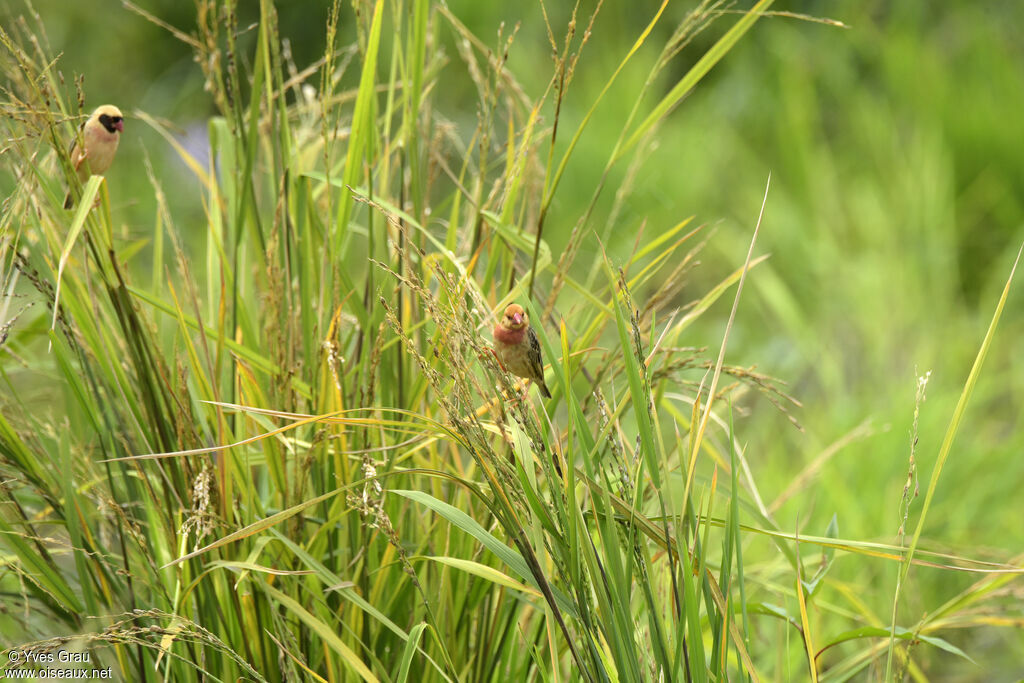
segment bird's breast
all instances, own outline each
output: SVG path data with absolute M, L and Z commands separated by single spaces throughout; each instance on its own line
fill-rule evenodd
M 526 328 L 514 329 L 509 329 L 499 324 L 494 327 L 493 334 L 495 341 L 501 344 L 517 345 L 523 342 L 526 332 Z
M 98 175 L 104 174 L 112 164 L 118 146 L 119 136 L 108 132 L 101 128 L 100 132 L 92 130 L 87 131 L 85 143 L 87 152 L 86 160 L 91 174 Z

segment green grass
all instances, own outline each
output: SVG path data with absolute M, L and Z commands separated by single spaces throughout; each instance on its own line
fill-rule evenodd
M 421 1 L 336 3 L 326 16 L 322 62 L 296 65 L 272 2 L 244 8 L 201 0 L 196 24 L 180 36 L 208 86 L 205 157 L 195 158 L 163 115 L 127 107 L 129 126 L 149 136 L 144 158 L 127 135 L 109 180 L 87 182 L 77 213 L 63 211 L 66 147 L 91 85 L 66 81 L 40 22 L 4 23 L 6 201 L 0 221 L 0 573 L 2 645 L 15 653 L 85 649 L 124 680 L 820 680 L 932 678 L 1019 667 L 1008 653 L 1021 643 L 1019 524 L 1010 520 L 1020 444 L 1013 277 L 1015 203 L 990 200 L 1012 185 L 1004 154 L 980 169 L 956 155 L 947 121 L 956 98 L 924 87 L 943 76 L 941 50 L 872 31 L 926 21 L 908 10 L 851 28 L 701 5 L 684 14 L 667 5 L 639 18 L 617 6 L 576 12 L 523 8 L 529 23 L 479 31 L 488 10 Z M 506 376 L 488 349 L 495 312 L 514 299 L 526 306 L 543 345 L 551 401 Z M 881 96 L 914 45 L 924 50 L 918 95 L 929 102 L 924 123 L 898 116 L 909 104 Z M 1001 235 L 979 258 L 958 230 L 1002 211 Z M 861 88 L 843 54 L 880 64 L 873 87 Z M 833 75 L 829 91 L 793 69 L 801 62 Z M 735 110 L 738 82 L 762 105 Z M 915 401 L 915 376 L 934 372 Z

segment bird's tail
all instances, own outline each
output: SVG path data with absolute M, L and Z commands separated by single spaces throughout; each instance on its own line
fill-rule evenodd
M 538 382 L 538 386 L 543 396 L 549 399 L 553 397 L 550 392 L 546 386 L 546 384 L 543 379 Z

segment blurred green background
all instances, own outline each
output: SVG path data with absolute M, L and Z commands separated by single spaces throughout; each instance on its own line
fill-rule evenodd
M 763 19 L 679 107 L 651 141 L 617 225 L 641 226 L 650 237 L 691 215 L 713 232 L 679 304 L 684 305 L 743 263 L 769 173 L 771 184 L 757 252 L 772 254 L 749 278 L 726 360 L 781 378 L 804 406 L 795 411 L 802 433 L 761 397 L 740 406 L 736 427 L 765 500 L 772 501 L 824 450 L 867 422 L 869 434 L 836 451 L 797 494 L 781 505 L 776 516 L 781 527 L 819 535 L 836 513 L 841 537 L 892 542 L 900 522 L 899 503 L 907 471 L 917 377 L 931 370 L 926 401 L 921 408 L 918 460 L 923 494 L 940 442 L 1024 235 L 1024 2 L 994 2 L 902 0 L 898 2 L 778 2 L 772 9 L 834 19 L 846 28 L 778 16 Z M 201 150 L 206 118 L 214 113 L 189 47 L 113 0 L 85 3 L 50 0 L 35 3 L 69 87 L 75 74 L 85 74 L 86 111 L 104 102 L 118 103 L 129 117 L 118 161 L 109 174 L 116 217 L 126 238 L 150 233 L 155 211 L 144 160 L 151 158 L 179 230 L 204 229 L 198 183 L 158 134 L 131 118 L 134 109 L 173 123 L 180 135 Z M 949 547 L 962 555 L 1007 560 L 1024 546 L 1020 491 L 1024 481 L 1024 438 L 1019 428 L 1024 380 L 1021 346 L 1024 298 L 1017 283 L 940 485 L 923 537 L 930 548 Z M 644 48 L 618 83 L 625 96 L 605 100 L 580 142 L 548 218 L 545 236 L 558 254 L 588 202 L 633 101 L 656 53 Z M 658 5 L 610 0 L 602 6 L 562 108 L 562 129 L 572 132 Z M 489 45 L 520 23 L 508 67 L 531 98 L 540 98 L 552 71 L 551 52 L 539 3 L 449 2 L 452 12 Z M 328 2 L 279 3 L 281 25 L 299 69 L 321 56 Z M 455 122 L 466 140 L 475 124 L 476 94 L 462 69 L 450 69 L 439 113 Z M 931 610 L 975 579 L 948 573 L 907 587 L 904 603 L 912 616 Z M 1020 628 L 951 635 L 950 639 L 968 652 L 1024 651 Z M 732 297 L 725 297 L 683 343 L 718 348 Z M 139 6 L 188 33 L 196 21 L 192 4 L 168 0 Z M 864 576 L 862 562 L 848 578 L 855 585 L 878 586 L 881 601 L 891 595 L 897 567 L 878 562 L 875 577 Z M 677 79 L 720 34 L 712 29 L 686 48 L 670 71 Z M 607 240 L 613 255 L 632 250 L 635 230 L 614 230 Z M 674 2 L 659 27 L 659 45 L 691 5 Z M 605 192 L 590 225 L 603 237 L 614 196 Z M 548 17 L 561 40 L 570 4 L 549 3 Z M 0 5 L 4 25 L 26 10 L 19 2 Z M 589 237 L 579 260 L 588 265 L 600 247 Z M 617 187 L 630 169 L 616 165 L 607 186 Z M 1010 660 L 1007 680 L 1024 675 L 1024 665 Z M 242 3 L 240 24 L 257 11 L 255 3 Z M 594 2 L 580 8 L 580 31 Z M 341 43 L 355 39 L 350 21 Z

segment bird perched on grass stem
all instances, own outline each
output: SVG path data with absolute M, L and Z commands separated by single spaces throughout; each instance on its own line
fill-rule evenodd
M 505 370 L 519 377 L 527 379 L 536 383 L 544 397 L 551 398 L 551 394 L 545 383 L 540 343 L 536 333 L 529 323 L 528 317 L 522 306 L 513 303 L 506 307 L 503 315 L 493 329 L 495 354 Z
M 108 170 L 112 163 L 118 146 L 120 135 L 123 131 L 123 117 L 121 111 L 113 105 L 103 105 L 96 109 L 81 128 L 81 134 L 74 144 L 69 157 L 81 183 L 85 183 L 91 175 L 102 175 Z M 70 209 L 75 204 L 70 189 L 65 198 L 64 209 Z

